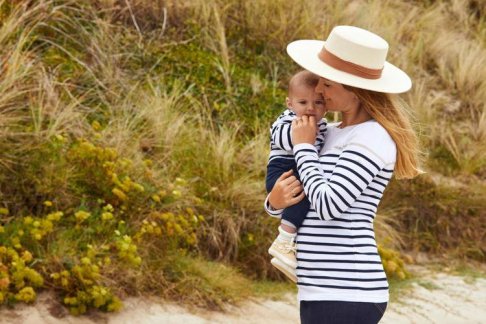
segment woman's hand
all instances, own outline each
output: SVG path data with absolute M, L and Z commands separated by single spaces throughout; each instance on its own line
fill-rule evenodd
M 304 115 L 303 117 L 297 118 L 292 121 L 291 132 L 292 143 L 294 146 L 298 144 L 305 143 L 314 144 L 316 140 L 317 130 L 317 126 L 316 121 L 314 116 L 308 116 Z
M 300 182 L 296 177 L 292 175 L 293 170 L 289 170 L 281 175 L 277 180 L 272 190 L 269 195 L 269 202 L 271 206 L 275 209 L 281 209 L 286 208 L 295 204 L 301 201 L 305 196 L 302 186 Z

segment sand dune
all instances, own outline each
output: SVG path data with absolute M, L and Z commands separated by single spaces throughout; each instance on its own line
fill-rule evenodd
M 293 295 L 288 295 L 281 301 L 264 300 L 255 300 L 249 301 L 238 307 L 229 306 L 226 312 L 210 312 L 202 310 L 190 310 L 177 305 L 152 299 L 130 298 L 126 299 L 124 309 L 118 313 L 112 314 L 96 313 L 80 317 L 74 317 L 67 314 L 64 309 L 57 304 L 50 294 L 45 293 L 41 295 L 36 303 L 30 306 L 19 305 L 14 309 L 8 309 L 4 308 L 0 310 L 0 323 L 38 324 L 85 323 L 130 324 L 138 323 L 149 324 L 162 323 L 166 324 L 233 323 L 237 324 L 249 323 L 282 324 L 299 322 L 298 305 Z M 433 273 L 428 271 L 421 274 L 421 279 L 413 283 L 410 289 L 401 292 L 398 300 L 390 304 L 381 323 L 387 324 L 406 323 L 486 323 L 486 278 L 475 279 L 443 273 Z

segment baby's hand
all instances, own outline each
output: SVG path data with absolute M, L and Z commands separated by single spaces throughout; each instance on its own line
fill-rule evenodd
M 304 143 L 314 144 L 316 139 L 317 129 L 317 124 L 315 116 L 307 116 L 305 115 L 301 117 L 294 119 L 292 123 L 291 132 L 292 144 L 295 145 L 299 144 Z

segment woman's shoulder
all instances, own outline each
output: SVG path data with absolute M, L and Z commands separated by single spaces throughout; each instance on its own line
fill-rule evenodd
M 396 144 L 386 129 L 379 123 L 375 120 L 370 120 L 356 126 L 352 131 L 348 139 L 348 145 L 355 144 L 366 148 L 374 153 L 387 163 L 394 163 L 396 159 Z
M 362 135 L 369 134 L 369 136 L 382 136 L 390 139 L 391 141 L 391 137 L 386 129 L 379 123 L 376 120 L 372 119 L 357 125 L 355 129 L 355 131 L 359 132 L 361 136 Z

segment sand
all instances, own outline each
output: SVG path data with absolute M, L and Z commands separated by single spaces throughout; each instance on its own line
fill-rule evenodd
M 75 317 L 67 314 L 65 310 L 55 301 L 52 294 L 45 293 L 40 295 L 35 305 L 17 305 L 14 309 L 0 308 L 0 323 L 8 323 L 37 324 L 86 323 L 131 324 L 138 323 L 149 324 L 162 323 L 166 324 L 233 323 L 259 323 L 272 324 L 299 323 L 298 305 L 294 295 L 288 295 L 282 300 L 277 301 L 267 300 L 251 300 L 237 307 L 229 306 L 225 313 L 200 310 L 190 310 L 175 304 L 144 298 L 129 298 L 124 301 L 124 310 L 113 314 L 95 313 L 87 316 Z M 486 323 L 486 278 L 474 278 L 442 273 L 435 273 L 428 271 L 422 271 L 420 278 L 407 289 L 402 291 L 397 301 L 390 303 L 381 323 L 386 324 L 409 323 Z

